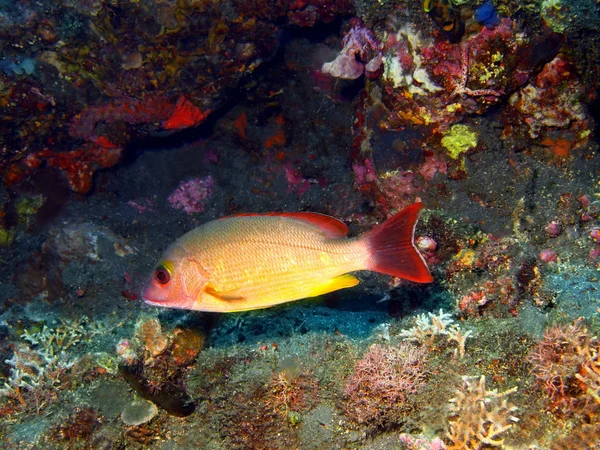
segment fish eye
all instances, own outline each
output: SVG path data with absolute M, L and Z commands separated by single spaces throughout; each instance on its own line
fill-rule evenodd
M 161 285 L 165 285 L 169 283 L 170 279 L 170 273 L 167 268 L 163 266 L 160 266 L 155 269 L 154 275 L 154 279 L 157 283 Z

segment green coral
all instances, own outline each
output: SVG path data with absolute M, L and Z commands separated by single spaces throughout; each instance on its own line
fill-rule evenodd
M 472 148 L 476 147 L 477 143 L 477 133 L 472 130 L 469 126 L 461 124 L 456 124 L 451 127 L 441 140 L 441 144 L 447 149 L 448 153 L 453 159 L 457 159 L 462 154 Z
M 45 198 L 42 194 L 37 196 L 20 198 L 15 205 L 18 216 L 21 218 L 35 214 L 44 203 Z
M 541 4 L 541 15 L 549 26 L 557 33 L 563 33 L 569 25 L 569 17 L 564 5 L 562 4 L 561 0 L 544 0 Z
M 14 230 L 9 230 L 0 227 L 0 246 L 10 246 L 14 240 L 14 236 L 15 236 Z

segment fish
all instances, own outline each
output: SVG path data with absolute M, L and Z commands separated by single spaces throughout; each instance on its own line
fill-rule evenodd
M 460 41 L 464 33 L 465 27 L 464 22 L 462 21 L 460 9 L 453 0 L 424 0 L 423 5 L 424 10 L 441 30 L 448 41 L 452 43 L 456 43 Z
M 330 216 L 311 212 L 239 214 L 208 222 L 186 233 L 168 247 L 142 290 L 142 297 L 148 305 L 199 311 L 227 313 L 265 308 L 296 300 L 318 296 L 357 285 L 360 281 L 351 273 L 363 270 L 378 272 L 420 283 L 430 283 L 433 279 L 426 263 L 414 244 L 414 231 L 423 203 L 415 203 L 358 237 L 347 238 L 348 228 L 344 223 Z

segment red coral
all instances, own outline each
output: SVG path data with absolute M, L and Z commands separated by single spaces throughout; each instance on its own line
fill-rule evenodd
M 172 114 L 174 107 L 173 103 L 163 96 L 152 96 L 142 100 L 127 98 L 104 105 L 87 107 L 74 117 L 70 126 L 70 132 L 72 136 L 87 139 L 94 139 L 96 126 L 100 123 L 111 123 L 124 122 L 130 124 L 135 124 L 159 122 L 166 120 Z
M 29 175 L 46 161 L 48 166 L 60 169 L 65 175 L 71 189 L 76 193 L 85 194 L 91 190 L 93 183 L 93 175 L 98 168 L 108 168 L 118 164 L 121 158 L 122 149 L 104 136 L 100 136 L 95 142 L 83 145 L 80 149 L 64 152 L 57 152 L 48 148 L 30 155 L 22 161 L 12 165 L 4 176 L 3 181 L 7 186 L 20 182 L 24 177 Z
M 72 190 L 77 193 L 82 194 L 86 194 L 91 190 L 93 183 L 93 175 L 98 168 L 108 168 L 116 165 L 120 161 L 122 149 L 119 148 L 107 139 L 98 139 L 96 144 L 89 144 L 85 145 L 80 149 L 67 152 L 57 152 L 47 149 L 37 153 L 39 157 L 43 158 L 47 161 L 49 166 L 59 168 L 65 175 Z M 100 144 L 108 145 L 106 147 Z
M 237 133 L 241 138 L 245 140 L 247 137 L 247 127 L 248 123 L 246 113 L 242 112 L 235 121 L 235 129 Z
M 90 408 L 75 408 L 65 423 L 60 424 L 54 431 L 54 436 L 60 441 L 88 440 L 101 425 L 104 420 L 100 415 Z
M 166 129 L 182 129 L 196 126 L 203 122 L 210 113 L 210 110 L 203 111 L 201 110 L 182 95 L 179 99 L 172 114 L 162 126 Z

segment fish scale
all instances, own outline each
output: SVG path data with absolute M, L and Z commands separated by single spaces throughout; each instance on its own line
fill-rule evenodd
M 364 267 L 366 252 L 357 240 L 327 240 L 316 228 L 306 230 L 305 224 L 294 220 L 287 224 L 281 224 L 278 230 L 258 239 L 252 239 L 252 233 L 256 231 L 252 227 L 242 226 L 238 229 L 233 227 L 226 231 L 204 232 L 200 229 L 198 234 L 201 238 L 190 240 L 194 253 L 201 254 L 204 268 L 211 273 L 215 288 L 221 291 L 237 289 L 244 284 L 255 284 L 269 280 L 272 284 L 274 276 L 283 277 L 288 273 L 297 278 L 305 271 L 312 277 L 317 277 L 319 272 L 326 276 L 332 272 L 338 274 L 344 273 Z M 257 220 L 257 226 L 268 228 L 270 220 Z M 323 262 L 323 255 L 329 256 L 329 262 Z M 247 271 L 255 272 L 251 276 L 246 276 Z M 243 256 L 243 258 L 231 258 L 235 255 Z M 248 260 L 256 262 L 248 266 Z M 277 219 L 269 217 L 255 219 Z M 226 259 L 229 264 L 223 264 Z

